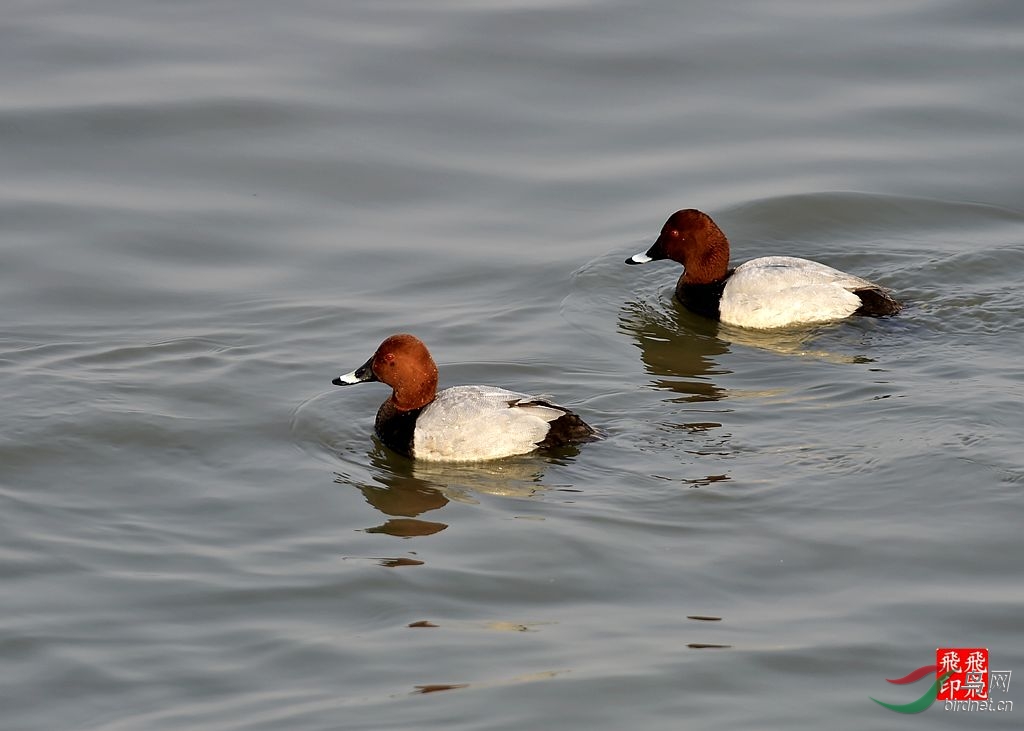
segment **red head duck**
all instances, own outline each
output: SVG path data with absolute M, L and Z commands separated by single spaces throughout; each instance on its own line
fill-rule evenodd
M 676 298 L 691 311 L 737 326 L 764 329 L 826 322 L 841 319 L 851 315 L 884 316 L 897 314 L 903 306 L 879 285 L 810 260 L 792 257 L 772 256 L 757 258 L 729 269 L 729 240 L 709 215 L 695 209 L 684 209 L 672 214 L 664 225 L 656 242 L 644 253 L 637 254 L 626 260 L 626 264 L 639 264 L 662 259 L 670 259 L 683 265 L 684 271 L 676 286 Z
M 375 432 L 385 445 L 406 456 L 429 461 L 478 461 L 528 453 L 533 450 L 589 441 L 596 438 L 596 432 L 571 410 L 544 399 L 496 387 L 479 385 L 458 386 L 437 391 L 438 370 L 426 346 L 417 338 L 408 334 L 396 334 L 384 340 L 370 359 L 358 368 L 333 380 L 334 385 L 346 385 L 377 380 L 392 387 L 392 393 L 376 414 Z

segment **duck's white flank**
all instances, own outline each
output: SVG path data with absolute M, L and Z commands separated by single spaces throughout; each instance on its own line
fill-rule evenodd
M 877 287 L 871 282 L 813 261 L 794 257 L 770 256 L 751 260 L 739 266 L 727 281 L 719 304 L 721 322 L 742 327 L 765 329 L 837 320 L 852 315 L 863 303 L 852 290 Z
M 529 402 L 536 397 L 491 386 L 466 385 L 448 388 L 438 392 L 436 399 L 425 407 L 416 419 L 412 449 L 415 458 L 431 461 L 478 461 L 531 452 L 547 436 L 551 422 L 564 415 L 565 411 Z

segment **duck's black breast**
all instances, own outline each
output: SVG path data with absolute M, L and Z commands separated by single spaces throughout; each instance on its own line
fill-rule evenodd
M 387 447 L 407 457 L 413 457 L 413 441 L 417 418 L 423 409 L 423 407 L 406 411 L 399 410 L 389 399 L 378 410 L 375 421 L 375 433 Z
M 682 276 L 676 286 L 676 297 L 683 306 L 696 314 L 714 319 L 719 319 L 720 315 L 719 305 L 725 286 L 736 269 L 730 269 L 722 279 L 706 284 L 696 284 L 684 283 Z

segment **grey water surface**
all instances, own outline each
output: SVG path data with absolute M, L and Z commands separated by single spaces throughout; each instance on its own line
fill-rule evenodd
M 5 731 L 442 729 L 776 729 L 1019 728 L 1023 712 L 894 714 L 869 699 L 909 704 L 928 688 L 884 682 L 934 662 L 936 647 L 989 647 L 993 668 L 1024 673 L 1024 407 L 1024 5 L 1010 0 L 686 1 L 525 0 L 213 2 L 9 0 L 0 19 L 0 583 L 0 727 Z M 484 383 L 556 397 L 603 431 L 604 440 L 558 453 L 461 466 L 415 464 L 380 447 L 370 432 L 384 386 L 331 387 L 331 378 L 362 363 L 389 333 L 419 335 L 439 362 L 442 385 Z M 810 257 L 890 286 L 907 305 L 901 316 L 765 334 L 725 328 L 682 311 L 670 297 L 678 266 L 625 267 L 624 257 L 648 247 L 668 214 L 682 206 L 706 209 L 731 237 L 736 261 L 767 253 Z M 1021 701 L 1021 678 L 992 699 Z

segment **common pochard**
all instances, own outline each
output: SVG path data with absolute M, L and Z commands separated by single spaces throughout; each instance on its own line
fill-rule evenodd
M 903 306 L 883 288 L 867 280 L 807 259 L 783 256 L 770 256 L 753 259 L 731 269 L 729 241 L 710 216 L 696 209 L 685 209 L 672 214 L 664 225 L 656 242 L 644 253 L 639 253 L 626 260 L 626 264 L 639 264 L 668 258 L 683 265 L 684 271 L 675 288 L 676 298 L 691 311 L 735 326 L 763 329 L 827 322 L 855 315 L 884 316 L 897 314 Z
M 346 385 L 377 380 L 392 387 L 393 393 L 379 408 L 375 421 L 375 432 L 385 445 L 406 456 L 427 461 L 478 461 L 523 454 L 539 449 L 590 441 L 596 437 L 596 432 L 572 411 L 545 399 L 486 385 L 456 386 L 437 392 L 438 370 L 426 346 L 410 334 L 395 334 L 384 340 L 370 359 L 358 368 L 333 380 L 334 385 Z

